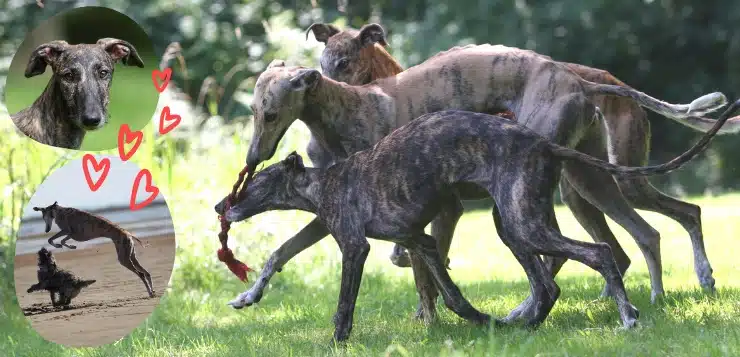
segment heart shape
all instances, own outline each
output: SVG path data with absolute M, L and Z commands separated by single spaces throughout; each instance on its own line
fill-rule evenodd
M 163 92 L 169 83 L 171 78 L 172 70 L 171 68 L 166 68 L 163 72 L 156 69 L 152 71 L 152 80 L 155 87 L 158 92 L 161 93 Z M 159 80 L 163 80 L 160 85 Z
M 94 192 L 98 190 L 105 180 L 109 172 L 110 168 L 110 158 L 103 158 L 99 163 L 93 155 L 88 153 L 83 156 L 82 163 L 84 175 L 90 190 Z M 90 171 L 91 165 L 94 172 L 98 172 L 102 170 L 101 174 L 97 181 L 93 182 Z
M 162 135 L 166 134 L 178 126 L 181 120 L 181 115 L 171 114 L 169 106 L 165 106 L 162 111 L 160 115 L 159 128 L 159 133 Z M 172 121 L 165 127 L 164 125 L 165 121 Z
M 156 186 L 152 185 L 152 177 L 150 172 L 146 169 L 141 169 L 134 180 L 130 200 L 130 209 L 133 211 L 140 209 L 146 206 L 152 202 L 156 198 L 159 193 L 159 190 Z M 137 194 L 138 192 L 139 186 L 143 178 L 146 178 L 145 191 L 150 193 L 149 197 L 140 203 L 136 203 Z
M 143 139 L 143 131 L 131 131 L 129 125 L 124 123 L 120 126 L 118 137 L 118 149 L 119 155 L 122 161 L 126 161 L 132 157 L 137 150 Z M 125 150 L 124 144 L 128 144 L 133 141 L 134 143 L 127 153 Z

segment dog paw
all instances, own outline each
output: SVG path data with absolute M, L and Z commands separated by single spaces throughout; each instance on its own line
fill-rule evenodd
M 391 255 L 390 259 L 393 264 L 399 267 L 406 268 L 411 267 L 411 263 L 410 258 L 407 252 L 404 251 L 403 254 L 395 254 L 396 252 L 395 253 Z
M 241 309 L 241 308 L 250 306 L 255 303 L 259 302 L 261 298 L 262 292 L 256 293 L 251 290 L 241 294 L 235 299 L 227 303 L 231 306 L 236 309 Z

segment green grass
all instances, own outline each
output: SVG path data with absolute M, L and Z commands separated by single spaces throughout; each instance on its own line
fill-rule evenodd
M 393 267 L 388 260 L 391 244 L 374 240 L 361 286 L 350 343 L 343 350 L 328 349 L 339 288 L 340 256 L 334 240 L 328 238 L 294 258 L 273 280 L 260 304 L 236 312 L 225 304 L 246 289 L 216 258 L 218 224 L 212 206 L 226 194 L 242 166 L 250 132 L 244 126 L 222 127 L 189 134 L 189 145 L 176 152 L 171 138 L 155 138 L 149 125 L 144 141 L 133 161 L 150 170 L 169 203 L 177 234 L 177 255 L 171 284 L 155 313 L 130 335 L 117 342 L 96 348 L 68 348 L 47 342 L 33 331 L 20 311 L 12 291 L 12 238 L 19 223 L 17 215 L 50 166 L 61 159 L 63 151 L 31 143 L 9 130 L 7 120 L 0 120 L 0 163 L 10 162 L 12 174 L 0 175 L 0 186 L 6 186 L 0 210 L 3 214 L 0 248 L 4 248 L 5 258 L 1 263 L 0 356 L 289 356 L 320 355 L 363 356 L 604 356 L 740 356 L 740 264 L 736 258 L 737 232 L 740 228 L 740 194 L 689 200 L 702 206 L 707 249 L 718 287 L 716 296 L 708 296 L 698 288 L 688 236 L 677 223 L 654 213 L 640 212 L 662 235 L 666 300 L 651 306 L 647 270 L 640 251 L 624 230 L 611 224 L 633 262 L 625 279 L 630 299 L 642 311 L 638 330 L 622 331 L 614 302 L 597 298 L 604 283 L 596 273 L 577 263 L 568 262 L 557 279 L 563 293 L 543 326 L 534 332 L 515 327 L 488 331 L 469 324 L 439 305 L 440 321 L 428 327 L 410 318 L 417 304 L 410 270 Z M 462 217 L 451 251 L 453 278 L 476 308 L 500 318 L 529 294 L 524 272 L 497 237 L 489 211 L 474 211 Z M 312 215 L 296 212 L 270 212 L 233 226 L 231 245 L 237 256 L 253 267 L 260 267 L 273 250 L 310 220 Z M 565 234 L 575 239 L 590 240 L 566 208 L 557 207 L 558 220 Z M 306 128 L 291 128 L 272 161 L 279 160 L 302 143 Z

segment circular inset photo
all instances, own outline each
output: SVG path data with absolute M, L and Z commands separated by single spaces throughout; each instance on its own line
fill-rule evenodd
M 44 181 L 24 208 L 15 248 L 14 270 L 16 293 L 21 309 L 35 330 L 47 340 L 68 346 L 98 346 L 116 341 L 128 334 L 144 321 L 154 310 L 168 285 L 174 263 L 176 243 L 173 225 L 168 206 L 160 193 L 147 206 L 131 211 L 130 204 L 132 186 L 140 170 L 135 163 L 123 162 L 112 156 L 105 156 L 111 161 L 107 175 L 90 174 L 92 180 L 105 179 L 95 192 L 91 191 L 82 168 L 83 160 L 75 160 L 56 170 Z M 137 190 L 138 202 L 150 195 L 142 184 Z M 105 157 L 97 157 L 99 163 Z
M 14 124 L 23 134 L 40 143 L 56 147 L 94 151 L 112 149 L 117 146 L 117 135 L 122 124 L 128 124 L 131 130 L 140 130 L 149 123 L 157 106 L 158 94 L 151 80 L 152 70 L 157 68 L 158 60 L 155 56 L 152 43 L 145 31 L 132 19 L 112 9 L 101 7 L 80 7 L 63 12 L 50 18 L 28 34 L 13 57 L 7 77 L 5 102 Z

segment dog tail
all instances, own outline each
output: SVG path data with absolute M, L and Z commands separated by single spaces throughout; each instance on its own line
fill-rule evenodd
M 612 95 L 631 98 L 636 101 L 639 105 L 664 116 L 674 120 L 683 125 L 705 133 L 712 129 L 716 121 L 713 119 L 704 117 L 704 115 L 718 110 L 727 104 L 727 98 L 722 92 L 715 92 L 706 94 L 694 100 L 688 104 L 673 104 L 662 101 L 629 87 L 609 84 L 603 84 L 582 80 L 587 93 L 592 94 Z M 727 123 L 717 134 L 727 134 L 740 132 L 740 118 L 731 118 Z
M 82 280 L 78 282 L 77 287 L 79 288 L 83 288 L 91 285 L 97 281 L 95 280 Z
M 730 115 L 740 107 L 740 100 L 737 100 L 723 112 L 714 125 L 696 144 L 687 151 L 670 161 L 660 165 L 640 167 L 628 167 L 616 165 L 590 156 L 574 150 L 551 143 L 549 143 L 551 152 L 556 156 L 563 159 L 579 161 L 602 169 L 614 175 L 627 177 L 634 176 L 643 176 L 661 174 L 667 173 L 681 167 L 705 149 L 712 138 L 720 129 L 724 123 L 730 119 Z M 731 119 L 740 120 L 740 115 Z M 597 112 L 601 115 L 600 111 Z

